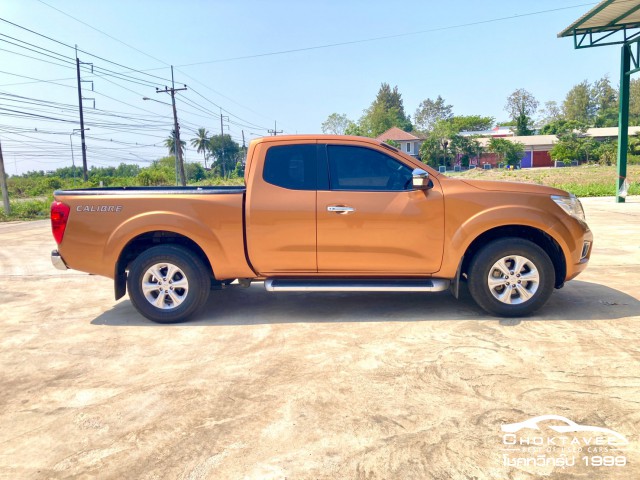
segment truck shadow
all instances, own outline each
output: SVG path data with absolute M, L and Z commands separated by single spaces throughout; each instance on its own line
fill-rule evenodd
M 223 291 L 212 291 L 205 308 L 188 322 L 177 325 L 212 326 L 247 325 L 290 323 L 370 322 L 403 321 L 496 320 L 506 326 L 514 326 L 523 322 L 565 320 L 571 321 L 592 320 L 610 320 L 640 315 L 640 301 L 630 295 L 603 285 L 574 280 L 558 291 L 554 292 L 549 302 L 533 316 L 520 319 L 499 319 L 486 314 L 476 306 L 465 287 L 461 288 L 461 298 L 457 300 L 447 292 L 435 294 L 413 293 L 302 293 L 267 293 L 259 283 L 247 289 L 233 288 Z M 127 298 L 90 322 L 95 325 L 128 326 L 172 326 L 155 324 L 137 313 Z

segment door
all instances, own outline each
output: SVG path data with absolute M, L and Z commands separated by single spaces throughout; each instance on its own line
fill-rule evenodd
M 258 273 L 265 275 L 287 272 L 317 272 L 316 251 L 316 207 L 317 167 L 316 154 L 317 146 L 314 142 L 307 144 L 282 144 L 268 145 L 262 144 L 259 148 L 268 148 L 266 152 L 260 151 L 253 152 L 257 159 L 263 155 L 265 159 L 253 176 L 253 182 L 248 190 L 245 210 L 246 214 L 246 228 L 247 248 L 251 264 Z
M 326 146 L 329 172 L 329 190 L 318 190 L 317 207 L 318 227 L 318 272 L 339 275 L 357 274 L 389 276 L 427 274 L 437 272 L 441 264 L 443 249 L 444 209 L 442 193 L 436 180 L 433 188 L 427 191 L 412 189 L 412 173 L 413 167 L 377 149 L 343 144 Z

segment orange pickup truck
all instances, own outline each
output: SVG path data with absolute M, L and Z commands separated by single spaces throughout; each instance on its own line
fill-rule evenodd
M 346 136 L 298 135 L 257 138 L 249 147 L 245 171 L 245 187 L 211 187 L 111 188 L 57 191 L 51 209 L 52 232 L 59 248 L 51 253 L 53 265 L 114 278 L 116 300 L 127 293 L 138 312 L 153 321 L 163 323 L 183 321 L 203 307 L 211 290 L 262 281 L 268 291 L 365 291 L 435 292 L 450 289 L 457 297 L 460 283 L 465 281 L 475 302 L 488 313 L 499 316 L 525 316 L 542 307 L 554 290 L 586 269 L 593 241 L 579 199 L 561 190 L 536 185 L 448 178 L 398 150 L 373 139 Z

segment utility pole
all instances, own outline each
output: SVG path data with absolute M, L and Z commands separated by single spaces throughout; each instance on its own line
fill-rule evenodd
M 77 44 L 76 46 L 76 59 L 77 81 L 78 96 L 79 108 L 80 126 L 81 138 L 81 146 L 83 162 L 83 180 L 86 182 L 88 179 L 88 171 L 86 151 L 85 135 L 85 131 L 83 113 L 83 101 L 81 83 L 82 82 L 80 74 L 80 65 L 81 63 L 78 57 L 77 50 Z M 94 105 L 95 108 L 95 102 Z
M 226 177 L 226 171 L 224 157 L 224 122 L 225 118 L 228 122 L 230 117 L 222 115 L 222 110 L 220 107 L 220 113 L 221 143 L 222 148 L 221 153 L 221 164 L 223 177 Z
M 242 143 L 243 141 L 242 148 L 242 157 L 241 161 L 243 166 L 243 169 L 246 164 L 246 161 L 247 151 L 246 147 L 244 130 L 242 130 Z
M 1 142 L 0 145 L 0 184 L 4 207 L 5 214 L 8 216 L 10 213 L 10 204 L 8 195 L 8 191 L 6 181 L 4 162 L 2 151 Z
M 181 185 L 186 187 L 186 180 L 181 146 L 180 135 L 175 99 L 175 92 L 180 91 L 187 90 L 186 84 L 183 88 L 175 89 L 173 66 L 171 66 L 172 86 L 170 89 L 166 87 L 162 90 L 156 88 L 156 93 L 171 93 L 174 121 L 174 149 L 176 160 L 176 177 L 178 177 Z
M 278 133 L 283 133 L 283 131 L 282 130 L 278 131 L 277 128 L 277 123 L 278 122 L 274 121 L 274 129 L 272 130 L 268 130 L 268 133 L 272 134 L 273 136 L 277 136 Z

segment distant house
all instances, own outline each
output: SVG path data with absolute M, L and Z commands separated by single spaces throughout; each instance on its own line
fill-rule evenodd
M 532 135 L 530 136 L 515 136 L 505 137 L 507 141 L 523 143 L 525 152 L 521 162 L 521 168 L 542 167 L 552 167 L 554 163 L 549 153 L 558 139 L 556 135 Z M 593 138 L 598 141 L 602 141 L 616 139 L 618 135 L 618 127 L 606 127 L 604 128 L 588 128 L 585 135 Z M 489 164 L 495 167 L 499 164 L 499 159 L 496 154 L 489 152 L 482 153 L 479 163 L 470 162 L 479 166 Z M 640 133 L 640 126 L 633 126 L 628 129 L 629 135 L 635 135 Z M 484 148 L 488 145 L 490 138 L 478 138 L 478 140 Z
M 411 133 L 404 131 L 397 127 L 393 127 L 377 137 L 377 140 L 384 142 L 391 140 L 395 141 L 400 145 L 399 149 L 404 152 L 419 159 L 419 153 L 420 147 L 424 140 L 424 139 L 417 136 Z

